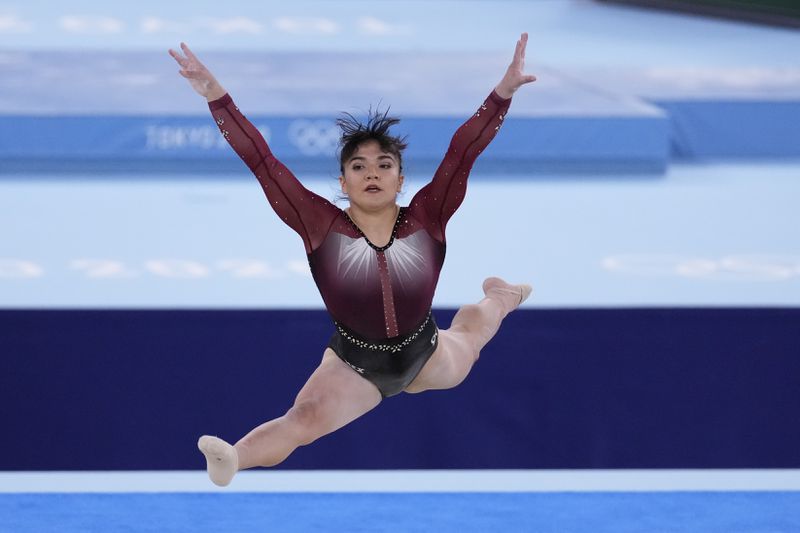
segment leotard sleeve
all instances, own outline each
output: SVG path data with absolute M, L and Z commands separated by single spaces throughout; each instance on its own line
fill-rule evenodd
M 479 154 L 485 149 L 495 136 L 500 128 L 510 105 L 511 99 L 503 99 L 493 90 L 477 111 L 455 132 L 445 156 L 431 182 L 424 187 L 415 195 L 410 204 L 411 209 L 423 219 L 425 227 L 432 236 L 441 242 L 445 242 L 445 227 L 448 221 L 462 203 L 466 193 L 467 181 L 470 171 Z
M 223 136 L 257 178 L 271 206 L 281 219 L 302 237 L 307 253 L 311 253 L 322 241 L 338 213 L 338 209 L 325 199 L 305 188 L 289 169 L 273 155 L 266 141 L 259 131 L 240 111 L 228 93 L 219 99 L 209 102 L 209 108 Z

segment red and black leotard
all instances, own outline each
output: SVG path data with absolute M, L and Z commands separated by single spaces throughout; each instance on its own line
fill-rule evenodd
M 313 276 L 328 311 L 336 323 L 363 339 L 375 342 L 404 337 L 414 333 L 428 316 L 445 254 L 445 229 L 448 221 L 464 199 L 469 173 L 476 159 L 494 137 L 501 126 L 512 99 L 503 99 L 493 91 L 480 107 L 455 133 L 443 160 L 431 181 L 415 195 L 408 206 L 400 209 L 391 240 L 386 246 L 378 247 L 369 242 L 342 209 L 304 187 L 288 169 L 273 155 L 262 135 L 241 113 L 228 94 L 208 105 L 223 135 L 258 179 L 272 208 L 303 240 Z

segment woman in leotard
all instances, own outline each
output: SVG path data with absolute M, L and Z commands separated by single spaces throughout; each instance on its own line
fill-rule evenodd
M 350 115 L 341 118 L 340 185 L 350 204 L 343 210 L 305 188 L 273 154 L 261 134 L 235 106 L 229 94 L 183 42 L 182 53 L 168 50 L 195 91 L 205 98 L 223 136 L 258 179 L 272 208 L 303 240 L 312 274 L 336 328 L 317 369 L 310 376 L 286 414 L 256 427 L 234 445 L 212 436 L 202 436 L 197 445 L 206 458 L 209 476 L 214 483 L 225 487 L 239 470 L 279 464 L 297 448 L 338 429 L 373 409 L 387 396 L 455 387 L 465 379 L 486 343 L 495 335 L 503 318 L 530 296 L 530 285 L 511 285 L 496 277 L 483 281 L 484 300 L 458 309 L 449 329 L 439 331 L 431 313 L 431 303 L 445 255 L 445 225 L 464 199 L 468 175 L 475 160 L 500 129 L 516 89 L 537 79 L 523 72 L 527 34 L 522 34 L 507 72 L 476 112 L 456 131 L 443 160 L 430 183 L 423 187 L 405 208 L 395 203 L 404 181 L 402 162 L 403 140 L 388 132 L 398 119 L 372 112 L 364 125 Z

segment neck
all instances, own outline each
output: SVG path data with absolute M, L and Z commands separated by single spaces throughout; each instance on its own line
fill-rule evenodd
M 362 230 L 369 229 L 378 229 L 388 226 L 393 226 L 399 213 L 399 205 L 393 204 L 377 210 L 366 210 L 352 204 L 345 210 L 348 215 Z

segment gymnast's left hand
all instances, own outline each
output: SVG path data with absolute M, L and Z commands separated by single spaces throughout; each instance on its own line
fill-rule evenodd
M 502 98 L 511 98 L 518 88 L 525 84 L 536 81 L 536 76 L 524 73 L 524 67 L 525 53 L 528 37 L 528 33 L 522 33 L 520 39 L 517 41 L 513 59 L 506 72 L 505 75 L 495 89 L 498 95 Z

